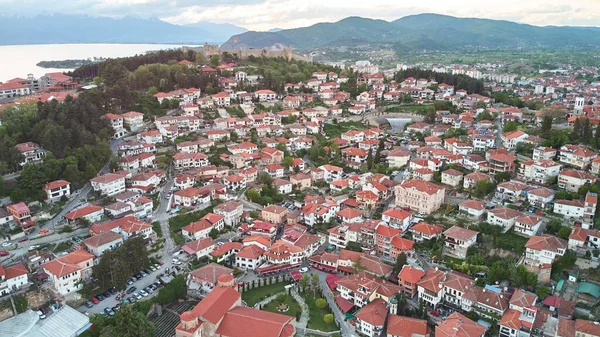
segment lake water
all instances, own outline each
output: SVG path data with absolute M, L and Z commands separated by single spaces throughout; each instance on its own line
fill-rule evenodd
M 37 78 L 49 72 L 58 72 L 67 71 L 73 69 L 64 69 L 42 68 L 35 65 L 41 61 L 48 61 L 72 59 L 84 59 L 96 57 L 100 57 L 109 58 L 131 56 L 153 50 L 170 49 L 181 47 L 180 45 L 156 44 L 47 44 L 45 45 L 22 45 L 0 46 L 0 83 L 16 77 L 26 78 L 27 74 L 31 73 Z

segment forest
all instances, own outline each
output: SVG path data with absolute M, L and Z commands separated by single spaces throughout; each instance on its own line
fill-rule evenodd
M 19 108 L 9 107 L 0 111 L 3 123 L 0 129 L 0 175 L 20 170 L 21 155 L 15 148 L 16 144 L 30 141 L 39 144 L 48 151 L 44 163 L 39 165 L 28 165 L 24 168 L 18 181 L 18 188 L 14 190 L 10 194 L 14 201 L 28 201 L 43 199 L 43 184 L 58 179 L 69 180 L 76 188 L 83 185 L 103 167 L 111 156 L 111 151 L 108 143 L 111 137 L 112 131 L 108 121 L 102 118 L 105 113 L 100 92 L 95 91 L 81 93 L 77 99 L 69 97 L 62 103 L 57 102 L 21 104 Z M 8 191 L 0 186 L 0 192 L 8 193 Z
M 445 83 L 454 86 L 455 91 L 458 90 L 466 90 L 470 94 L 474 93 L 479 94 L 484 93 L 485 89 L 483 82 L 463 74 L 457 75 L 446 73 L 439 73 L 428 70 L 424 70 L 416 68 L 409 68 L 409 69 L 400 71 L 396 73 L 395 78 L 396 82 L 401 82 L 407 78 L 412 77 L 416 79 L 422 78 L 435 80 L 438 84 Z

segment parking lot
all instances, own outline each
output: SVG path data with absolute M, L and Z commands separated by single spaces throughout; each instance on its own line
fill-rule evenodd
M 126 290 L 134 287 L 137 289 L 133 292 L 125 295 L 126 299 L 140 293 L 140 291 L 158 281 L 158 275 L 166 273 L 167 267 L 171 273 L 172 271 L 172 260 L 164 261 L 164 265 L 159 269 L 147 275 L 127 286 Z M 78 308 L 78 311 L 92 313 L 103 313 L 105 308 L 113 308 L 122 301 L 115 298 L 122 293 L 121 292 L 117 292 L 89 308 L 84 305 Z M 158 289 L 144 297 L 140 300 L 145 300 L 150 298 L 157 294 L 159 289 Z

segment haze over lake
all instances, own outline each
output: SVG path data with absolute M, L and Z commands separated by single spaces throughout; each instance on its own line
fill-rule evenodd
M 7 80 L 17 77 L 26 78 L 27 74 L 31 73 L 37 78 L 49 72 L 61 72 L 73 69 L 64 69 L 42 68 L 35 65 L 41 61 L 48 61 L 72 59 L 84 59 L 96 57 L 105 57 L 103 58 L 131 56 L 153 50 L 168 49 L 178 48 L 181 45 L 155 44 L 47 44 L 43 45 L 18 45 L 0 46 L 0 82 L 4 82 Z

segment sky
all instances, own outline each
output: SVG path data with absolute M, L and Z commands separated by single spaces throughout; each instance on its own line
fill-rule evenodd
M 24 15 L 28 16 L 45 13 L 82 14 L 117 17 L 132 15 L 143 17 L 156 17 L 174 24 L 184 24 L 206 21 L 218 23 L 230 23 L 252 30 L 262 31 L 274 28 L 292 28 L 308 26 L 320 22 L 334 22 L 349 16 L 359 16 L 391 21 L 407 15 L 423 13 L 433 13 L 464 17 L 499 19 L 539 25 L 600 26 L 600 0 L 482 0 L 422 0 L 418 1 L 396 0 L 370 0 L 366 1 L 348 0 L 53 0 L 0 0 L 0 7 L 4 14 Z

